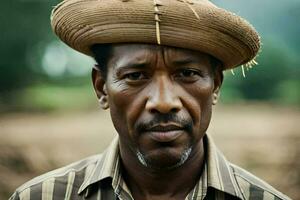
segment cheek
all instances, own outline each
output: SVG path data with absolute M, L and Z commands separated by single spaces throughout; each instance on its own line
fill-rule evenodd
M 213 85 L 212 81 L 205 81 L 201 82 L 198 82 L 192 85 L 185 86 L 184 88 L 186 93 L 188 93 L 188 97 L 184 100 L 183 101 L 188 111 L 192 116 L 195 126 L 196 129 L 202 131 L 202 132 L 206 130 L 210 121 L 211 117 L 212 103 Z
M 115 84 L 111 84 L 108 88 L 109 102 L 111 117 L 114 125 L 119 134 L 133 135 L 133 130 L 134 124 L 140 114 L 143 110 L 144 103 L 145 101 L 142 97 L 143 92 L 140 90 L 136 90 L 131 88 L 130 90 L 124 87 Z

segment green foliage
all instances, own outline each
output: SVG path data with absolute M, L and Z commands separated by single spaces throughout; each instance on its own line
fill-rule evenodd
M 264 43 L 263 49 L 258 59 L 259 65 L 254 67 L 248 71 L 246 69 L 246 77 L 243 78 L 241 69 L 235 69 L 235 76 L 231 75 L 231 73 L 226 72 L 222 98 L 225 103 L 228 102 L 241 101 L 242 99 L 260 101 L 269 101 L 286 104 L 296 104 L 300 105 L 299 90 L 299 81 L 300 73 L 299 66 L 300 60 L 293 51 L 281 44 L 280 40 L 269 40 Z
M 25 89 L 20 96 L 22 100 L 23 107 L 30 111 L 45 111 L 68 110 L 74 110 L 87 109 L 96 106 L 96 96 L 93 90 L 91 85 L 85 85 L 67 86 L 63 87 L 61 86 L 47 85 L 43 85 L 38 85 Z
M 277 88 L 276 87 L 275 96 L 277 98 L 275 98 L 278 103 L 291 105 L 296 105 L 300 106 L 300 89 L 299 91 L 300 85 L 300 81 L 299 79 L 297 80 L 288 80 L 281 82 Z
M 42 52 L 44 46 L 47 44 L 51 37 L 51 30 L 49 24 L 49 19 L 51 6 L 57 2 L 43 1 L 1 1 L 0 11 L 1 15 L 0 20 L 1 27 L 0 48 L 1 61 L 0 64 L 0 94 L 4 95 L 18 89 L 23 88 L 34 82 L 38 75 L 34 73 L 31 66 L 30 67 L 28 61 L 32 55 L 31 52 L 36 48 L 38 48 L 38 52 Z M 38 65 L 41 63 L 36 63 L 34 64 Z

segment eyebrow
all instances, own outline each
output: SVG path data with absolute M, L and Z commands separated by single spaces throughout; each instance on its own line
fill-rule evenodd
M 195 64 L 199 63 L 199 60 L 198 59 L 190 58 L 191 57 L 187 57 L 185 58 L 176 60 L 176 59 L 173 61 L 172 62 L 173 65 L 177 67 L 184 65 L 191 64 Z
M 119 75 L 124 71 L 131 69 L 141 69 L 145 68 L 150 65 L 150 62 L 140 62 L 130 61 L 121 65 L 116 65 L 115 71 L 116 69 L 116 74 Z
M 127 62 L 123 64 L 120 65 L 116 65 L 116 69 L 127 68 L 143 68 L 150 65 L 150 62 L 142 61 L 143 62 L 135 61 L 130 61 L 128 62 Z
M 127 62 L 120 64 L 122 65 L 114 65 L 116 66 L 115 71 L 116 69 L 116 74 L 119 75 L 123 72 L 130 69 L 143 69 L 150 65 L 150 62 L 148 61 L 138 61 L 132 60 Z M 184 57 L 186 58 L 178 59 L 176 61 L 176 59 L 172 61 L 172 65 L 177 68 L 183 65 L 199 63 L 199 61 L 200 60 L 189 57 Z
M 186 58 L 181 58 L 176 60 L 176 57 L 172 62 L 172 63 L 177 64 L 181 64 L 192 63 L 199 62 L 199 60 L 191 57 L 184 57 Z

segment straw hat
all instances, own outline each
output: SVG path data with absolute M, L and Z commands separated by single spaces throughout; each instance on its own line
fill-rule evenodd
M 200 51 L 211 55 L 222 61 L 224 69 L 230 69 L 245 64 L 248 66 L 255 63 L 254 59 L 259 51 L 260 45 L 260 39 L 258 33 L 247 21 L 236 15 L 223 9 L 219 8 L 207 0 L 64 0 L 53 9 L 51 19 L 52 28 L 60 39 L 72 48 L 87 55 L 93 56 L 90 48 L 93 44 L 100 43 L 146 43 L 178 47 Z

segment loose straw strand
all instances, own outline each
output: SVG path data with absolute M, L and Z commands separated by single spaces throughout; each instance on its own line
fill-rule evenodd
M 246 74 L 245 71 L 248 71 L 254 67 L 252 66 L 258 65 L 258 63 L 255 59 L 254 57 L 254 59 L 243 65 L 241 65 L 242 70 L 242 74 L 244 78 L 246 78 Z M 233 75 L 235 75 L 235 73 L 233 69 L 231 69 L 232 76 Z
M 240 66 L 242 67 L 242 73 L 244 78 L 246 78 L 245 72 L 244 65 Z
M 234 71 L 235 70 L 231 69 L 231 72 L 233 76 L 235 75 Z

